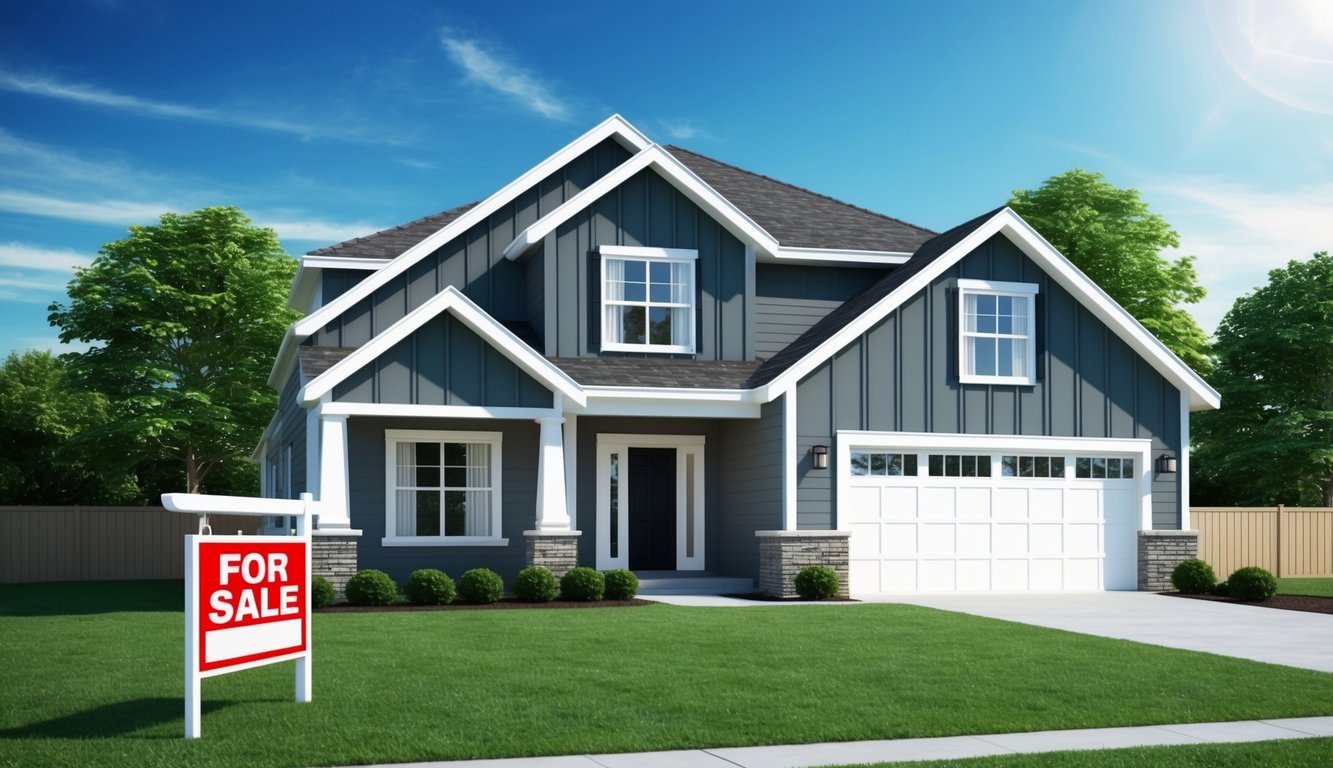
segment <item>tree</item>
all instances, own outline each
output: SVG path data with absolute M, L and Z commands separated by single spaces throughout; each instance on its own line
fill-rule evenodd
M 273 357 L 288 324 L 298 315 L 286 307 L 286 297 L 296 264 L 281 248 L 273 230 L 256 227 L 235 207 L 210 207 L 186 214 L 164 214 L 156 226 L 131 226 L 128 237 L 105 245 L 91 267 L 79 269 L 69 286 L 69 305 L 51 304 L 49 321 L 61 329 L 61 341 L 79 340 L 95 345 L 85 353 L 69 356 L 71 373 L 87 387 L 106 393 L 112 404 L 109 422 L 79 435 L 76 442 L 128 463 L 173 458 L 183 468 L 185 491 L 198 492 L 205 477 L 215 469 L 244 462 L 276 407 L 276 397 L 265 383 Z M 258 478 L 251 469 L 244 477 Z
M 1220 323 L 1216 334 L 1214 383 L 1222 398 L 1221 410 L 1196 415 L 1194 428 L 1199 464 L 1206 468 L 1208 485 L 1214 494 L 1226 494 L 1225 504 L 1315 503 L 1333 507 L 1333 258 L 1321 251 L 1308 261 L 1291 261 L 1286 268 L 1270 271 L 1268 284 L 1238 299 Z
M 133 476 L 97 461 L 85 463 L 61 449 L 72 436 L 106 422 L 108 406 L 105 396 L 71 387 L 65 375 L 65 364 L 49 352 L 30 350 L 21 355 L 11 352 L 0 367 L 0 504 L 29 505 L 112 504 L 138 501 L 139 490 Z
M 1211 364 L 1207 336 L 1180 304 L 1200 302 L 1206 291 L 1198 282 L 1192 255 L 1170 262 L 1160 254 L 1164 249 L 1179 247 L 1178 235 L 1163 218 L 1151 212 L 1135 189 L 1120 189 L 1106 182 L 1102 174 L 1074 169 L 1046 180 L 1037 190 L 1015 190 L 1007 204 L 1192 368 L 1205 372 Z

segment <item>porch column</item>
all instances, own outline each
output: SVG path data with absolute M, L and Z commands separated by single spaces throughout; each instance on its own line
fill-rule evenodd
M 347 486 L 347 415 L 326 415 L 320 414 L 319 419 L 320 440 L 318 448 L 320 453 L 319 494 L 320 509 L 319 529 L 350 529 Z M 306 450 L 315 450 L 311 445 Z
M 562 429 L 563 417 L 538 417 L 536 421 L 540 426 L 540 435 L 538 465 L 536 514 L 536 531 L 571 531 L 571 520 L 568 513 L 565 479 L 565 464 Z

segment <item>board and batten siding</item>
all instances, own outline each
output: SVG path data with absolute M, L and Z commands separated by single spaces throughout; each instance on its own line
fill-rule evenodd
M 707 568 L 725 575 L 753 578 L 759 569 L 759 544 L 754 532 L 761 530 L 780 530 L 783 526 L 783 402 L 779 399 L 762 405 L 759 419 L 730 420 L 723 423 L 720 433 L 720 445 L 714 447 L 726 468 L 724 477 L 717 480 L 721 514 L 717 516 L 717 547 L 707 553 Z
M 702 360 L 746 360 L 746 266 L 745 245 L 654 171 L 645 168 L 549 234 L 541 248 L 545 261 L 544 332 L 547 355 L 567 357 L 585 357 L 601 355 L 601 257 L 596 248 L 602 245 L 642 246 L 698 250 L 695 279 L 696 323 L 695 354 L 684 356 Z
M 769 358 L 788 345 L 836 307 L 867 288 L 888 273 L 883 268 L 817 267 L 813 266 L 761 263 L 756 265 L 755 324 L 755 351 L 758 359 Z
M 300 371 L 293 371 L 280 392 L 277 415 L 277 423 L 265 447 L 265 461 L 259 470 L 267 474 L 269 461 L 284 461 L 284 450 L 290 448 L 290 486 L 285 498 L 299 498 L 300 493 L 308 490 L 313 492 L 318 489 L 307 488 L 306 465 L 307 436 L 306 427 L 307 411 L 299 406 L 297 401 L 300 382 Z M 274 489 L 270 489 L 270 496 L 275 496 Z
M 812 470 L 808 453 L 814 444 L 834 445 L 836 430 L 853 430 L 1043 436 L 1152 439 L 1152 455 L 1180 454 L 1180 392 L 1002 235 L 994 236 L 798 383 L 798 528 L 827 529 L 834 525 L 836 458 L 831 452 L 828 470 Z M 1036 304 L 1037 383 L 1028 387 L 958 383 L 957 278 L 1034 283 L 1040 286 Z M 1152 481 L 1152 513 L 1154 529 L 1179 528 L 1179 475 L 1165 475 Z
M 553 403 L 552 393 L 446 310 L 334 387 L 333 399 L 338 402 L 550 408 Z
M 517 234 L 629 158 L 629 152 L 609 138 L 546 177 L 499 210 L 444 245 L 341 314 L 311 337 L 310 343 L 319 346 L 359 347 L 447 286 L 454 285 L 489 314 L 501 322 L 527 322 L 526 283 L 525 265 L 505 259 L 503 251 Z

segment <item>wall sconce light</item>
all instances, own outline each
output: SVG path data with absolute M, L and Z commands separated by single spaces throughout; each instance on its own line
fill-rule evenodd
M 813 469 L 828 469 L 828 448 L 824 445 L 814 445 L 811 450 L 812 454 Z
M 1177 472 L 1177 458 L 1164 453 L 1157 458 L 1155 466 L 1157 474 L 1173 474 Z

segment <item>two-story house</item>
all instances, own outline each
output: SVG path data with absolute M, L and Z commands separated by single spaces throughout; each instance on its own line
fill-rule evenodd
M 788 593 L 796 566 L 825 561 L 840 571 L 853 594 L 926 590 L 1101 590 L 1157 586 L 1161 574 L 1140 577 L 1141 549 L 1188 547 L 1188 415 L 1220 404 L 1213 390 L 1012 211 L 999 208 L 939 234 L 674 147 L 659 146 L 615 115 L 483 200 L 305 255 L 294 283 L 291 304 L 308 313 L 287 332 L 270 379 L 282 402 L 258 449 L 269 497 L 309 490 L 326 504 L 316 539 L 326 556 L 384 570 L 401 580 L 414 568 L 493 568 L 508 580 L 526 564 L 706 573 L 755 579 L 765 592 Z

